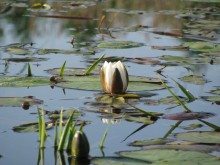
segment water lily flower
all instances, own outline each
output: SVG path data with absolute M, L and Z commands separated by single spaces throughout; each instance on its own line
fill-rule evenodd
M 114 63 L 105 61 L 101 69 L 100 77 L 101 79 L 101 83 L 103 90 L 107 93 L 117 94 L 121 94 L 125 93 L 126 90 L 128 85 L 128 81 L 129 81 L 127 69 L 125 67 L 120 61 Z

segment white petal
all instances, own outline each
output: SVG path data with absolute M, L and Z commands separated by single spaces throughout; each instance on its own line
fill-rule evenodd
M 112 80 L 113 75 L 114 71 L 113 67 L 111 62 L 110 61 L 106 67 L 106 86 L 108 91 L 111 92 Z
M 116 64 L 116 66 L 118 69 L 120 73 L 122 79 L 123 85 L 123 90 L 125 93 L 126 88 L 127 90 L 128 83 L 126 70 L 125 66 L 120 62 L 122 61 L 118 61 Z

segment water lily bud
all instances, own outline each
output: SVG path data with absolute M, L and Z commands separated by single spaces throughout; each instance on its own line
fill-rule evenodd
M 128 73 L 124 65 L 119 61 L 115 63 L 113 63 L 105 61 L 101 69 L 100 77 L 101 81 L 101 83 L 103 90 L 107 93 L 120 94 L 125 93 L 126 90 L 128 85 Z
M 88 140 L 84 132 L 79 130 L 74 134 L 74 135 L 72 143 L 72 149 L 71 147 L 72 154 L 74 157 L 79 158 L 88 158 L 88 156 L 90 148 Z

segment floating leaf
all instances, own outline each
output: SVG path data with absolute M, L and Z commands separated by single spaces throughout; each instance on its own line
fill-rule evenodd
M 0 97 L 0 106 L 4 106 L 17 107 L 21 107 L 23 103 L 28 103 L 29 105 L 30 106 L 40 104 L 44 103 L 43 102 L 43 100 L 37 99 L 35 97 L 31 96 L 26 96 L 28 97 Z
M 202 77 L 204 76 L 194 75 L 187 75 L 189 76 L 185 76 L 179 79 L 183 80 L 182 81 L 194 84 L 198 85 L 202 85 L 206 83 L 208 81 L 204 78 Z
M 147 117 L 139 117 L 141 116 L 136 117 L 129 115 L 123 115 L 123 118 L 128 121 L 141 123 L 148 124 L 152 124 L 155 122 L 153 121 Z
M 179 126 L 179 128 L 181 128 L 185 130 L 193 130 L 199 128 L 200 128 L 204 125 L 200 124 L 191 124 L 187 126 Z
M 104 42 L 99 44 L 98 46 L 99 48 L 114 49 L 121 49 L 130 48 L 144 46 L 144 45 L 145 44 L 136 42 L 128 41 L 110 41 L 108 42 Z
M 135 57 L 137 58 L 127 58 L 128 61 L 135 63 L 147 65 L 159 65 L 160 63 L 160 61 L 152 59 L 153 58 L 141 57 L 143 58 L 139 58 Z
M 69 50 L 53 49 L 40 49 L 36 52 L 40 55 L 44 55 L 52 53 L 54 54 L 58 54 L 73 55 L 73 54 L 76 55 L 80 54 L 87 55 L 92 55 L 96 53 L 94 51 L 84 50 Z
M 214 114 L 206 112 L 180 112 L 182 113 L 178 113 L 165 115 L 161 118 L 172 120 L 191 120 L 198 119 L 202 119 L 214 116 Z
M 176 141 L 178 142 L 174 142 L 169 144 L 159 145 L 155 145 L 145 146 L 145 149 L 170 149 L 186 151 L 195 151 L 204 153 L 208 153 L 210 154 L 216 151 L 220 152 L 220 147 L 217 145 L 212 145 L 198 144 L 190 142 L 182 142 Z
M 130 158 L 118 157 L 93 157 L 91 161 L 92 164 L 99 165 L 121 165 L 125 164 L 128 165 L 145 165 L 149 163 L 146 161 L 139 160 Z
M 214 102 L 219 105 L 220 105 L 220 96 L 202 96 L 201 98 L 207 101 Z
M 5 51 L 7 52 L 7 53 L 19 55 L 28 55 L 32 54 L 28 49 L 24 48 L 12 47 L 8 47 L 8 49 L 7 47 Z
M 119 152 L 120 156 L 136 159 L 145 161 L 149 161 L 151 165 L 160 165 L 165 164 L 174 165 L 179 164 L 177 165 L 194 164 L 214 165 L 218 165 L 220 162 L 217 158 L 208 154 L 198 152 L 194 151 L 185 151 L 169 149 L 148 149 L 150 150 L 145 150 L 127 151 Z
M 184 45 L 189 47 L 191 49 L 196 51 L 207 52 L 216 52 L 220 51 L 220 44 L 217 44 L 209 42 L 187 42 L 189 43 L 185 43 Z
M 81 76 L 85 75 L 86 68 L 65 68 L 64 71 L 63 76 L 73 76 L 78 75 L 78 76 L 82 75 Z M 55 75 L 59 75 L 60 69 L 62 68 L 53 68 L 55 69 L 50 69 L 45 71 L 48 72 L 50 74 Z M 101 68 L 96 67 L 98 68 L 93 69 L 90 74 L 96 74 L 98 75 L 99 73 L 99 69 Z
M 198 143 L 216 144 L 220 144 L 220 132 L 200 132 L 202 131 L 196 132 L 197 131 L 193 132 L 187 132 L 179 133 L 175 134 L 175 137 L 181 140 L 193 142 Z
M 220 95 L 220 89 L 215 89 L 217 90 L 211 90 L 210 93 L 215 94 L 216 94 Z
M 77 118 L 83 115 L 84 114 L 80 111 L 73 109 L 69 109 L 67 110 L 63 110 L 63 112 L 62 116 L 63 114 L 62 118 L 64 119 L 68 119 L 71 114 L 73 113 L 73 118 Z M 48 114 L 49 118 L 53 120 L 56 120 L 60 118 L 60 111 L 54 111 L 56 112 L 52 112 Z
M 160 99 L 158 101 L 159 104 L 179 104 L 179 103 L 174 97 L 170 96 L 168 96 L 168 97 Z M 179 96 L 178 97 L 182 102 L 186 102 L 187 100 L 187 98 Z
M 13 131 L 21 133 L 26 132 L 35 132 L 39 130 L 38 128 L 39 128 L 38 126 L 38 122 L 31 122 L 33 123 L 22 124 L 18 126 L 16 126 L 12 128 L 13 130 Z M 46 123 L 46 129 L 49 129 L 53 127 L 53 123 Z
M 154 49 L 165 50 L 174 50 L 179 51 L 188 50 L 188 46 L 184 46 L 180 45 L 178 46 L 150 46 Z
M 8 58 L 2 59 L 7 61 L 10 62 L 35 62 L 46 61 L 49 59 L 47 58 L 40 58 L 32 57 L 29 57 L 25 58 Z
M 100 77 L 98 76 L 67 76 L 69 77 L 64 77 L 63 81 L 59 83 L 58 83 L 55 85 L 61 87 L 66 88 L 70 88 L 86 90 L 101 90 Z M 152 90 L 156 90 L 163 89 L 165 88 L 161 85 L 156 83 L 150 83 L 142 81 L 143 82 L 133 81 L 131 79 L 131 82 L 129 82 L 128 89 L 128 91 L 135 91 Z
M 159 145 L 168 143 L 173 141 L 173 140 L 165 138 L 158 138 L 154 139 L 142 140 L 138 140 L 133 142 L 128 145 L 133 146 L 140 146 L 140 147 L 152 145 Z
M 0 86 L 3 87 L 23 87 L 40 86 L 45 86 L 50 84 L 49 79 L 50 78 L 44 77 L 1 77 L 0 80 Z

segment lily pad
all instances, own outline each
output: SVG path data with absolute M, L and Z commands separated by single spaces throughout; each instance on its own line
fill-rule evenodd
M 145 100 L 145 104 L 153 106 L 161 104 L 179 104 L 177 100 L 172 96 L 168 96 L 168 97 L 157 100 L 153 99 L 147 99 Z M 177 97 L 183 102 L 187 102 L 188 100 L 187 98 L 180 96 Z
M 14 131 L 19 133 L 30 132 L 35 132 L 39 130 L 38 127 L 38 122 L 30 122 L 32 123 L 22 124 L 18 126 L 16 126 L 12 128 L 13 130 Z M 53 127 L 54 126 L 53 123 L 46 123 L 46 129 L 49 129 Z
M 49 78 L 45 77 L 1 77 L 0 80 L 0 86 L 3 87 L 26 87 L 41 86 L 45 86 L 50 84 Z
M 179 165 L 193 164 L 214 165 L 218 165 L 220 162 L 217 158 L 208 154 L 194 151 L 186 151 L 167 149 L 148 149 L 150 150 L 145 150 L 127 151 L 119 152 L 120 156 L 136 159 L 141 160 L 148 161 L 152 164 L 159 165 L 166 165 L 164 164 L 174 165 L 178 164 Z
M 188 46 L 184 46 L 181 45 L 177 46 L 150 46 L 154 49 L 165 50 L 174 50 L 179 51 L 188 50 L 189 47 Z
M 12 47 L 8 47 L 8 49 L 7 47 L 5 51 L 10 54 L 23 55 L 28 55 L 32 54 L 32 52 L 25 48 Z
M 202 85 L 206 83 L 207 81 L 203 76 L 195 75 L 187 75 L 189 76 L 185 76 L 179 79 L 183 80 L 182 81 L 194 84 L 198 85 Z
M 29 106 L 40 104 L 44 103 L 43 102 L 43 100 L 37 99 L 35 97 L 31 96 L 26 96 L 28 97 L 0 97 L 0 106 L 8 107 L 6 106 L 13 107 L 19 107 L 23 105 L 25 102 L 27 105 L 27 102 Z
M 220 50 L 220 44 L 217 44 L 209 42 L 187 42 L 189 43 L 185 43 L 184 45 L 189 47 L 191 49 L 196 51 L 207 52 L 219 52 Z
M 215 94 L 216 94 L 220 95 L 220 89 L 215 89 L 217 90 L 211 90 L 210 93 Z
M 39 58 L 33 57 L 30 57 L 26 58 L 8 58 L 2 59 L 10 62 L 35 62 L 46 61 L 49 59 L 47 58 Z
M 104 42 L 99 44 L 98 46 L 99 48 L 114 49 L 123 49 L 127 48 L 140 47 L 145 45 L 142 43 L 135 42 L 131 41 L 110 41 L 108 42 Z
M 147 117 L 141 117 L 139 116 L 137 117 L 129 115 L 123 115 L 123 118 L 128 121 L 141 123 L 148 124 L 149 124 L 149 125 L 154 123 L 154 121 L 153 121 Z
M 140 140 L 138 140 L 133 142 L 128 145 L 133 146 L 138 146 L 140 147 L 152 145 L 160 145 L 168 143 L 173 141 L 174 140 L 163 138 L 157 138 L 155 139 Z
M 200 128 L 204 125 L 200 124 L 191 124 L 187 126 L 179 126 L 179 128 L 181 128 L 185 130 L 193 130 L 199 128 Z
M 219 105 L 220 105 L 220 96 L 202 96 L 201 98 L 207 101 L 214 102 Z
M 63 81 L 59 83 L 55 84 L 55 86 L 57 86 L 65 88 L 71 88 L 85 90 L 101 90 L 100 77 L 98 76 L 67 76 L 69 77 L 64 77 Z M 164 89 L 164 88 L 161 84 L 144 82 L 145 81 L 139 82 L 135 80 L 130 82 L 129 83 L 127 92 L 128 91 L 136 91 L 151 90 L 155 90 Z
M 149 163 L 150 162 L 135 159 L 122 157 L 93 157 L 91 161 L 92 164 L 97 165 L 124 165 L 122 164 L 131 165 L 145 165 Z
M 169 67 L 170 65 L 173 66 L 177 66 L 181 65 L 179 66 L 190 65 L 200 63 L 210 63 L 211 59 L 212 58 L 202 57 L 194 58 L 190 57 L 178 56 L 165 55 L 158 57 L 162 60 L 168 61 L 162 64 L 166 66 L 168 65 Z M 214 65 L 215 63 L 218 64 L 220 63 L 220 60 L 218 59 L 214 59 L 213 61 Z
M 67 109 L 69 110 L 64 110 L 62 115 L 63 119 L 68 119 L 69 117 L 72 113 L 73 111 L 73 118 L 77 118 L 83 115 L 83 113 L 77 110 L 73 109 Z M 49 118 L 52 120 L 56 120 L 60 118 L 60 111 L 56 111 L 55 113 L 53 112 L 48 114 Z
M 62 54 L 69 55 L 74 54 L 78 54 L 91 55 L 95 53 L 94 51 L 88 51 L 74 50 L 67 50 L 53 49 L 40 49 L 36 52 L 40 55 L 43 55 L 52 53 L 55 54 L 59 54 L 57 53 Z
M 174 141 L 173 143 L 160 145 L 154 145 L 146 146 L 143 148 L 148 149 L 170 149 L 186 151 L 194 151 L 206 153 L 212 153 L 216 151 L 220 152 L 220 147 L 217 145 L 212 145 L 200 144 L 189 142 L 181 142 L 177 141 L 177 142 Z
M 216 144 L 220 144 L 220 132 L 200 132 L 202 131 L 196 132 L 197 131 L 193 132 L 187 132 L 179 133 L 175 134 L 175 137 L 181 140 L 192 142 L 199 143 Z
M 178 113 L 165 115 L 161 118 L 172 120 L 191 120 L 198 119 L 202 119 L 214 116 L 214 114 L 205 112 L 180 112 L 182 113 Z
M 64 72 L 63 75 L 66 76 L 83 75 L 81 76 L 85 75 L 85 73 L 87 69 L 88 68 L 64 68 Z M 59 75 L 60 73 L 61 68 L 54 68 L 52 69 L 46 70 L 46 72 L 48 72 L 50 74 L 55 75 Z M 96 68 L 92 70 L 90 74 L 99 74 L 99 68 Z

